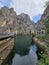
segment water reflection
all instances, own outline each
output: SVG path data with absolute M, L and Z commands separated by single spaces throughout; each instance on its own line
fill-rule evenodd
M 32 39 L 31 41 L 31 36 L 29 35 L 23 36 L 19 35 L 15 37 L 15 53 L 17 54 L 21 54 L 19 55 L 23 56 L 28 54 L 30 49 L 29 48 L 31 45 Z
M 12 65 L 36 65 L 37 63 L 37 57 L 36 53 L 37 47 L 35 45 L 30 47 L 30 50 L 28 54 L 29 55 L 21 56 L 19 54 L 15 54 L 14 58 L 13 59 Z
M 11 54 L 8 54 L 11 56 L 8 56 L 8 57 L 2 65 L 36 65 L 38 60 L 37 58 L 37 54 L 36 53 L 37 49 L 36 45 L 31 46 L 31 41 L 33 44 L 31 36 L 19 36 L 19 35 L 15 37 L 15 42 L 14 49 L 13 49 Z

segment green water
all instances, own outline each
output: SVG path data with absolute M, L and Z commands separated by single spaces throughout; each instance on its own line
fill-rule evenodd
M 25 36 L 24 36 L 19 35 L 15 36 L 14 48 L 13 49 L 7 58 L 2 65 L 27 65 L 27 64 L 30 65 L 36 65 L 37 61 L 37 59 L 36 50 L 37 50 L 35 45 L 32 46 L 31 44 L 33 44 L 32 39 L 33 38 L 29 35 Z M 30 59 L 31 59 L 31 60 L 30 61 Z M 25 64 L 23 64 L 23 63 L 24 63 Z
M 19 35 L 15 37 L 15 47 L 16 53 L 23 55 L 26 55 L 28 53 L 29 49 L 29 48 L 31 45 L 32 39 L 31 41 L 31 36 L 21 36 Z

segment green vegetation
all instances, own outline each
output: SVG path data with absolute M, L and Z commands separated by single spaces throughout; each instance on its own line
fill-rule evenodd
M 46 31 L 45 35 L 37 35 L 36 37 L 41 41 L 45 42 L 46 43 L 45 48 L 45 49 L 49 50 L 49 16 L 47 16 L 43 21 L 43 22 L 45 26 L 45 33 Z M 39 60 L 37 65 L 49 65 L 49 57 L 45 54 L 39 54 L 40 58 L 41 56 L 40 60 Z
M 49 65 L 49 57 L 45 54 L 41 54 L 43 55 L 39 54 L 41 57 L 41 59 L 39 60 L 37 65 Z
M 43 21 L 43 22 L 45 26 L 45 34 L 43 35 L 39 35 L 35 36 L 41 41 L 45 41 L 43 42 L 49 43 L 49 16 L 47 16 Z
M 45 42 L 47 44 L 45 46 L 47 47 L 45 48 L 49 50 L 49 16 L 47 16 L 43 21 L 43 22 L 45 26 L 45 34 L 43 35 L 37 35 L 36 37 L 41 41 Z
M 35 33 L 30 30 L 29 36 L 30 34 L 33 38 L 35 35 Z
M 46 19 L 43 20 L 45 26 L 46 34 L 47 36 L 49 33 L 49 16 L 47 16 Z
M 45 35 L 38 35 L 36 36 L 40 41 L 44 41 L 45 39 Z
M 45 42 L 48 42 L 49 44 L 49 16 L 48 16 L 42 21 L 44 22 L 46 34 L 45 33 L 46 38 L 45 36 Z
M 46 32 L 44 42 L 45 40 L 48 51 L 49 49 L 49 16 L 47 16 L 43 21 L 43 22 L 45 26 L 45 30 Z
M 30 35 L 34 37 L 35 35 L 35 33 L 31 32 Z

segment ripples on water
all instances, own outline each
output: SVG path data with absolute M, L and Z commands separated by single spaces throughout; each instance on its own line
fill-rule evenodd
M 19 54 L 15 54 L 14 59 L 13 57 L 12 65 L 37 65 L 37 57 L 36 53 L 37 49 L 36 45 L 30 47 L 30 50 L 28 54 L 29 55 L 21 56 Z

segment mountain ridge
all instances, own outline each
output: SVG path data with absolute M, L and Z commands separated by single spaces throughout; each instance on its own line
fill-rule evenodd
M 14 31 L 19 34 L 21 33 L 26 33 L 26 34 L 29 34 L 30 33 L 30 31 L 34 32 L 34 22 L 33 21 L 31 21 L 30 17 L 29 17 L 30 16 L 24 13 L 22 13 L 19 15 L 17 15 L 13 8 L 9 8 L 5 6 L 0 9 L 0 27 L 3 27 L 4 28 L 4 27 L 7 28 L 6 31 L 4 31 L 2 30 L 2 32 L 14 32 Z M 1 29 L 0 30 L 1 30 Z

